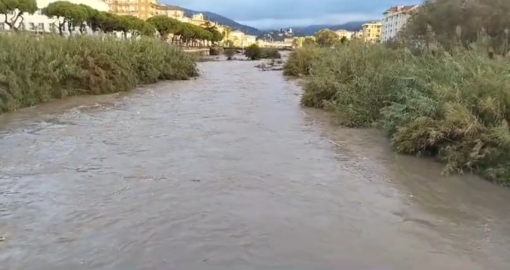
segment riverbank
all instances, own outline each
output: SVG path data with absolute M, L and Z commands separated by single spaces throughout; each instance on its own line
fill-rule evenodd
M 155 83 L 161 80 L 186 80 L 198 75 L 198 70 L 192 56 L 159 40 L 148 38 L 127 41 L 114 38 L 79 35 L 67 38 L 53 35 L 36 38 L 29 35 L 0 35 L 0 113 L 14 110 L 35 105 L 55 99 L 78 95 L 95 95 L 129 91 L 140 85 Z
M 339 124 L 350 127 L 366 127 L 375 125 L 385 131 L 391 139 L 392 146 L 400 153 L 432 156 L 445 163 L 445 173 L 458 172 L 475 172 L 492 181 L 506 186 L 510 185 L 510 132 L 508 127 L 510 100 L 510 58 L 492 59 L 488 58 L 485 48 L 467 50 L 458 48 L 451 54 L 441 49 L 414 51 L 403 49 L 390 49 L 383 46 L 352 42 L 333 49 L 310 47 L 301 49 L 292 53 L 283 73 L 290 76 L 305 76 L 304 91 L 301 101 L 303 106 L 319 108 L 334 112 Z

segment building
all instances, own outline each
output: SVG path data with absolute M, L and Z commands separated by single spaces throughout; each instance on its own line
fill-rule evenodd
M 233 30 L 235 31 L 231 31 L 230 36 L 232 38 L 243 39 L 245 35 L 246 34 L 239 30 Z
M 207 21 L 202 13 L 199 13 L 192 15 L 190 22 L 195 25 L 199 26 L 203 26 Z
M 351 38 L 354 39 L 362 39 L 363 35 L 363 30 L 358 31 L 354 32 Z
M 246 34 L 239 30 L 234 30 L 233 32 L 232 30 L 229 36 L 229 40 L 231 40 L 234 46 L 239 47 L 243 45 L 243 42 Z
M 378 21 L 374 21 L 376 22 L 366 23 L 362 25 L 362 40 L 366 42 L 376 43 L 381 41 L 381 35 L 382 23 Z
M 119 15 L 131 15 L 141 19 L 145 20 L 155 15 L 156 15 L 156 7 L 160 6 L 156 0 L 103 0 L 108 4 L 110 12 Z M 88 2 L 87 0 L 83 2 Z
M 418 5 L 410 5 L 408 6 L 394 6 L 387 10 L 383 13 L 384 17 L 382 21 L 381 41 L 384 42 L 396 37 L 398 33 L 402 28 L 405 24 L 410 16 L 418 9 Z
M 293 43 L 295 38 L 293 37 L 289 38 L 285 38 L 284 37 L 283 42 L 286 43 L 292 44 Z
M 157 4 L 153 5 L 155 9 L 154 13 L 156 14 L 154 15 L 163 15 L 176 19 L 180 21 L 185 21 L 185 13 L 181 8 L 174 6 L 162 4 Z
M 257 36 L 251 35 L 245 35 L 243 42 L 243 46 L 249 46 L 255 44 L 257 44 Z
M 39 8 L 34 14 L 23 14 L 24 21 L 19 20 L 17 22 L 20 29 L 28 31 L 39 32 L 58 32 L 58 20 L 55 18 L 50 18 L 42 14 L 42 9 L 46 7 L 51 3 L 58 0 L 37 0 L 37 4 Z M 89 6 L 97 10 L 102 11 L 109 11 L 109 5 L 103 1 L 99 0 L 66 0 L 69 2 L 76 4 L 84 4 Z M 10 30 L 8 25 L 4 22 L 0 22 L 0 30 Z M 16 16 L 16 14 L 8 14 L 7 16 L 8 20 L 11 16 Z M 68 34 L 66 26 L 64 34 Z M 92 32 L 88 28 L 87 31 Z M 22 25 L 18 24 L 22 23 Z
M 341 39 L 345 37 L 348 40 L 352 39 L 352 38 L 354 34 L 354 32 L 348 31 L 349 30 L 340 29 L 336 31 L 334 31 L 339 37 Z

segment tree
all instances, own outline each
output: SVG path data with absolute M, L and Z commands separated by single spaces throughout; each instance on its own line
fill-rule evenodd
M 88 13 L 88 9 L 84 8 L 84 5 L 79 5 L 70 3 L 70 4 L 67 16 L 67 25 L 69 33 L 72 34 L 76 29 L 77 28 L 81 33 L 85 33 L 86 27 L 86 22 L 88 18 L 89 14 Z
M 223 30 L 224 39 L 225 37 L 227 44 L 226 45 L 232 44 L 232 43 L 228 43 L 228 41 L 230 41 L 230 36 L 232 29 L 228 26 L 224 26 L 224 32 Z M 228 46 L 226 47 L 231 47 L 232 45 Z
M 218 30 L 215 26 L 210 27 L 205 29 L 210 32 L 212 34 L 212 38 L 211 40 L 213 44 L 217 44 L 215 43 L 222 41 L 224 37 L 224 34 L 219 31 Z
M 454 43 L 461 42 L 465 47 L 479 39 L 481 34 L 490 37 L 486 39 L 487 44 L 496 50 L 500 49 L 499 53 L 505 53 L 509 49 L 507 45 L 510 41 L 510 36 L 508 30 L 510 23 L 510 1 L 504 0 L 437 0 L 433 1 L 427 1 L 417 9 L 408 21 L 399 37 L 406 40 L 426 39 L 429 41 L 433 37 L 434 41 L 438 42 L 446 48 L 450 47 Z
M 347 37 L 343 36 L 340 40 L 341 44 L 345 44 L 348 40 Z
M 20 27 L 22 27 L 24 19 L 23 15 L 27 13 L 30 14 L 34 14 L 38 9 L 36 0 L 0 0 L 0 14 L 4 14 L 4 23 L 8 25 L 11 30 L 18 31 Z
M 118 16 L 107 12 L 101 11 L 98 14 L 91 18 L 90 17 L 91 24 L 92 22 L 91 27 L 94 31 L 98 31 L 101 30 L 105 33 L 110 33 L 115 31 L 119 31 L 119 29 L 118 22 L 119 24 Z
M 117 30 L 123 32 L 124 37 L 126 38 L 128 37 L 128 33 L 135 37 L 142 35 L 149 36 L 154 35 L 155 31 L 154 26 L 147 22 L 141 19 L 131 15 L 127 15 L 123 16 L 116 16 L 116 22 Z
M 334 32 L 328 29 L 324 29 L 319 31 L 314 35 L 316 39 L 318 45 L 322 46 L 329 47 L 333 46 L 339 39 L 339 36 Z
M 83 11 L 86 15 L 85 21 L 82 24 L 80 28 L 80 33 L 84 33 L 86 29 L 86 26 L 89 26 L 94 32 L 98 30 L 96 26 L 95 21 L 100 13 L 99 11 L 91 7 L 84 4 L 80 4 L 79 6 Z
M 57 24 L 59 34 L 62 35 L 64 34 L 65 26 L 69 17 L 70 11 L 74 6 L 75 5 L 71 3 L 66 1 L 58 1 L 51 3 L 46 7 L 42 10 L 42 13 L 50 18 L 55 17 L 57 20 L 58 26 Z
M 81 33 L 84 33 L 87 26 L 87 22 L 95 14 L 95 10 L 88 6 L 84 5 L 80 5 L 74 4 L 70 2 L 64 1 L 59 1 L 51 3 L 46 7 L 42 10 L 43 14 L 49 17 L 53 17 L 57 18 L 58 24 L 58 30 L 61 36 L 63 35 L 67 25 L 67 30 L 71 34 L 75 31 L 77 27 Z
M 133 27 L 132 31 L 133 36 L 138 36 L 140 35 L 152 37 L 154 36 L 156 30 L 155 29 L 152 25 L 143 20 L 139 19 L 138 18 L 136 22 L 135 20 L 134 29 Z
M 216 27 L 209 22 L 203 27 L 188 23 L 184 23 L 172 18 L 165 16 L 155 16 L 145 21 L 134 16 L 128 15 L 117 15 L 107 12 L 99 11 L 85 4 L 76 4 L 66 1 L 57 1 L 49 4 L 41 11 L 46 16 L 57 20 L 59 34 L 63 35 L 66 30 L 71 34 L 78 30 L 81 33 L 85 33 L 89 27 L 94 32 L 101 31 L 105 33 L 123 32 L 123 36 L 127 38 L 129 34 L 134 37 L 142 35 L 149 36 L 154 36 L 156 31 L 162 40 L 166 41 L 171 33 L 172 35 L 172 44 L 177 40 L 188 45 L 203 45 L 206 41 L 214 43 L 223 40 L 223 34 L 218 31 Z M 33 14 L 38 9 L 35 0 L 0 0 L 0 13 L 4 14 L 6 23 L 11 27 L 9 28 L 16 30 L 22 25 L 24 12 Z
M 158 33 L 161 39 L 165 41 L 168 40 L 168 36 L 171 34 L 175 34 L 179 32 L 182 28 L 182 23 L 176 19 L 163 15 L 158 15 L 148 19 L 147 22 L 148 23 L 152 25 Z M 173 43 L 173 38 L 172 41 Z

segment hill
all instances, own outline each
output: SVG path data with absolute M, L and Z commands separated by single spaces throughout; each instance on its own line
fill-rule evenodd
M 283 41 L 288 38 L 292 38 L 301 36 L 305 36 L 304 34 L 299 32 L 295 32 L 292 28 L 281 28 L 283 29 L 279 29 L 271 31 L 264 32 L 264 33 L 258 36 L 258 38 L 267 41 L 272 41 L 279 42 Z
M 186 16 L 190 16 L 194 15 L 198 13 L 202 13 L 206 18 L 208 20 L 218 22 L 219 24 L 228 26 L 234 30 L 239 30 L 249 35 L 253 35 L 257 36 L 261 34 L 262 33 L 259 29 L 249 26 L 241 24 L 235 21 L 221 15 L 212 12 L 204 11 L 197 11 L 184 8 L 180 7 L 186 14 Z
M 371 22 L 372 20 L 370 21 L 359 21 L 349 22 L 344 24 L 334 25 L 326 25 L 328 24 L 320 25 L 315 25 L 296 27 L 290 27 L 296 32 L 306 35 L 312 35 L 318 31 L 327 28 L 331 30 L 335 30 L 344 29 L 350 31 L 359 31 L 364 23 Z

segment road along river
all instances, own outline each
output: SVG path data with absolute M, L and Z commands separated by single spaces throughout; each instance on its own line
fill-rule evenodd
M 124 95 L 68 99 L 0 116 L 0 234 L 7 239 L 0 243 L 0 268 L 9 270 L 106 269 L 398 269 L 498 270 L 510 269 L 510 197 L 508 191 L 471 176 L 440 177 L 441 165 L 426 160 L 396 155 L 389 150 L 387 140 L 376 131 L 343 129 L 331 126 L 325 113 L 299 108 L 300 89 L 295 83 L 286 81 L 279 72 L 262 72 L 254 68 L 254 62 L 201 62 L 202 77 L 196 80 L 156 84 Z

